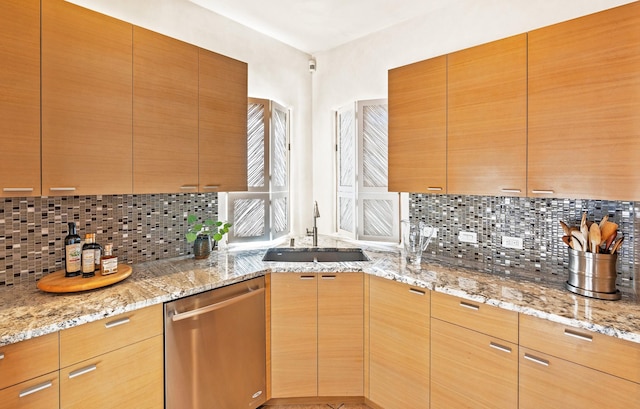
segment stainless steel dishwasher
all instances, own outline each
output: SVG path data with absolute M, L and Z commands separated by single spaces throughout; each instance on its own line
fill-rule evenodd
M 265 384 L 266 374 L 265 287 L 264 276 L 170 302 L 165 304 L 165 377 L 166 409 L 229 409 L 244 408 L 255 409 L 264 403 L 266 397 Z

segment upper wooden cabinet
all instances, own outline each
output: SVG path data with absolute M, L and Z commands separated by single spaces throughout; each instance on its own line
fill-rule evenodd
M 246 63 L 199 48 L 199 191 L 204 192 L 227 191 L 247 191 L 247 121 L 248 99 L 248 69 Z
M 526 33 L 453 53 L 448 56 L 447 141 L 447 168 L 448 194 L 455 194 L 524 196 L 526 192 L 527 128 L 527 50 Z
M 153 193 L 196 192 L 198 188 L 198 47 L 134 26 L 133 40 L 133 193 Z
M 42 1 L 42 195 L 77 195 L 131 193 L 132 186 L 132 25 L 80 7 L 61 0 Z
M 2 157 L 0 164 L 0 196 L 40 196 L 40 30 L 40 0 L 7 0 L 0 3 L 0 92 L 0 150 Z
M 529 51 L 528 188 L 531 196 L 632 200 L 640 200 L 640 178 L 637 173 L 640 160 L 640 54 L 640 2 L 630 4 L 530 32 L 528 47 Z
M 389 120 L 388 131 L 389 135 L 388 150 L 389 191 L 410 192 L 447 193 L 446 168 L 447 128 L 447 78 L 447 57 L 443 56 L 390 70 L 388 80 L 388 102 Z

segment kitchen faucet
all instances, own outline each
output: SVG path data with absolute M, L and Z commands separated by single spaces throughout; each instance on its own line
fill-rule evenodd
M 317 219 L 320 217 L 317 201 L 314 202 L 313 215 L 313 227 L 311 231 L 310 232 L 308 228 L 307 230 L 307 235 L 309 236 L 313 236 L 313 242 L 312 246 L 317 248 L 318 244 Z

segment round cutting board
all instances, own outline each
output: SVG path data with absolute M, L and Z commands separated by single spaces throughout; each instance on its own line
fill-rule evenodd
M 64 293 L 85 291 L 103 287 L 122 281 L 131 275 L 132 271 L 132 266 L 125 264 L 119 264 L 117 273 L 103 276 L 97 271 L 95 276 L 90 278 L 82 278 L 82 276 L 70 277 L 65 277 L 65 270 L 60 270 L 45 276 L 37 282 L 37 288 L 45 292 L 58 293 Z

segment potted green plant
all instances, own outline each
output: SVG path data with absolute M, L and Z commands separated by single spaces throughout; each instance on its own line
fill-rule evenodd
M 196 259 L 203 259 L 208 258 L 212 249 L 215 248 L 217 242 L 222 240 L 223 236 L 229 232 L 229 228 L 233 225 L 231 223 L 207 219 L 200 222 L 198 216 L 191 214 L 189 214 L 187 218 L 187 223 L 191 225 L 185 235 L 188 243 L 194 243 L 194 255 Z

